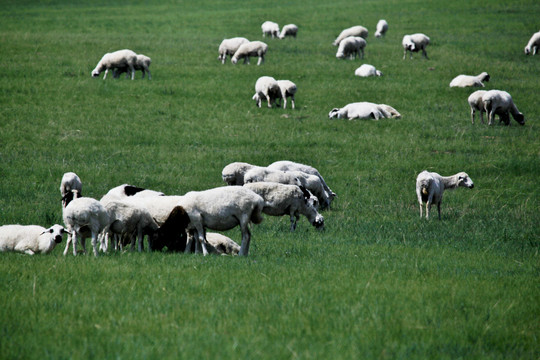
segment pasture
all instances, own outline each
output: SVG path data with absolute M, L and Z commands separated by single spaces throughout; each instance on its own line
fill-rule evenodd
M 262 166 L 285 159 L 315 166 L 338 197 L 324 214 L 326 229 L 319 233 L 302 217 L 295 232 L 289 232 L 289 218 L 268 217 L 252 229 L 251 251 L 247 258 L 160 253 L 110 253 L 99 256 L 62 256 L 65 240 L 49 255 L 0 254 L 0 355 L 6 359 L 153 359 L 157 358 L 306 359 L 538 359 L 540 328 L 540 133 L 538 104 L 540 56 L 524 56 L 523 49 L 532 34 L 539 30 L 540 2 L 531 0 L 489 2 L 457 0 L 449 2 L 389 1 L 276 1 L 34 1 L 5 0 L 0 8 L 0 224 L 62 224 L 59 185 L 63 172 L 74 171 L 83 179 L 83 194 L 98 199 L 112 187 L 126 183 L 174 194 L 222 186 L 221 169 L 230 162 L 243 161 Z M 485 70 L 492 76 L 485 88 L 507 90 L 526 119 L 525 126 L 471 123 L 467 96 L 476 89 L 448 88 L 449 81 L 458 74 L 476 75 Z M 450 175 L 465 170 L 476 184 L 474 189 L 458 189 L 444 194 L 441 221 L 420 219 L 415 192 L 415 176 L 424 169 Z M 104 53 L 126 48 L 152 57 L 152 80 L 142 79 L 139 71 L 135 80 L 91 78 L 90 73 Z M 256 79 L 264 74 L 297 83 L 296 109 L 256 108 L 252 97 Z M 217 59 L 220 40 L 238 35 L 270 45 L 264 65 L 221 64 Z M 390 104 L 402 114 L 402 119 L 356 120 L 327 119 L 330 109 L 358 101 Z M 338 60 L 332 42 L 343 28 L 360 24 L 370 29 L 364 60 Z M 403 61 L 402 36 L 420 31 L 431 37 L 427 61 L 417 54 Z M 260 24 L 266 20 L 299 25 L 297 39 L 262 39 Z M 375 65 L 384 77 L 360 79 L 353 72 L 363 63 Z M 374 39 L 375 25 L 382 17 L 390 23 L 387 36 Z M 236 228 L 225 233 L 239 243 L 241 234 Z

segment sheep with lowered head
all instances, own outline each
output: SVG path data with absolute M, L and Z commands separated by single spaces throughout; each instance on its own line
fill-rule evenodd
M 403 59 L 405 59 L 408 51 L 410 53 L 410 57 L 412 60 L 412 53 L 422 51 L 423 56 L 428 59 L 427 53 L 425 49 L 430 44 L 430 38 L 424 34 L 420 33 L 409 35 L 405 35 L 402 40 L 402 45 L 404 49 L 404 54 Z
M 131 78 L 133 81 L 135 74 L 135 66 L 137 59 L 137 54 L 129 49 L 123 49 L 125 50 L 120 50 L 110 53 L 106 53 L 101 59 L 98 63 L 95 69 L 91 73 L 92 77 L 97 77 L 101 72 L 105 71 L 103 79 L 105 80 L 109 70 L 117 68 L 128 68 L 131 74 Z
M 380 38 L 380 37 L 384 36 L 388 29 L 388 24 L 386 20 L 382 19 L 380 20 L 379 20 L 376 26 L 376 30 L 375 35 L 376 38 Z
M 365 39 L 367 39 L 368 35 L 368 31 L 365 27 L 358 25 L 359 26 L 354 26 L 343 30 L 335 40 L 332 45 L 337 46 L 341 43 L 341 41 L 348 37 L 352 36 L 357 37 L 361 37 Z
M 490 76 L 487 72 L 483 72 L 477 76 L 465 75 L 459 75 L 452 80 L 449 85 L 451 87 L 485 87 L 483 83 L 484 81 L 487 82 L 490 80 Z
M 291 99 L 291 103 L 292 109 L 295 109 L 295 101 L 294 97 L 297 91 L 297 87 L 296 84 L 289 80 L 277 80 L 277 83 L 280 89 L 281 95 L 281 99 L 283 99 L 283 107 L 285 110 L 287 102 L 287 98 L 290 97 Z
M 524 54 L 529 55 L 532 51 L 532 55 L 536 55 L 538 47 L 540 47 L 540 31 L 535 33 L 534 33 L 531 37 L 528 43 L 524 49 Z
M 46 254 L 52 251 L 56 245 L 62 241 L 62 237 L 66 230 L 60 225 L 56 224 L 48 228 L 36 225 L 8 225 L 0 226 L 0 252 L 5 252 L 10 251 L 19 252 L 31 255 L 38 253 Z
M 340 119 L 345 118 L 349 120 L 356 119 L 373 119 L 378 120 L 381 118 L 400 118 L 401 114 L 392 107 L 385 104 L 376 104 L 369 102 L 358 102 L 354 103 L 351 103 L 342 108 L 334 108 L 329 113 L 329 118 L 336 118 Z
M 364 49 L 366 45 L 366 41 L 361 37 L 355 36 L 351 36 L 342 40 L 339 44 L 338 49 L 336 54 L 336 58 L 344 59 L 348 58 L 352 60 L 358 56 L 362 59 L 364 56 Z
M 233 64 L 237 64 L 238 60 L 244 59 L 244 64 L 250 64 L 249 58 L 257 56 L 258 60 L 257 65 L 261 65 L 264 61 L 264 57 L 267 51 L 268 47 L 266 43 L 259 41 L 253 41 L 246 43 L 242 44 L 234 54 L 231 60 Z
M 223 181 L 229 185 L 240 185 L 238 186 L 244 185 L 244 179 L 245 173 L 251 169 L 256 167 L 261 169 L 262 167 L 254 165 L 244 162 L 234 162 L 225 166 L 222 171 L 222 177 Z
M 151 73 L 149 67 L 151 64 L 151 58 L 142 54 L 137 54 L 136 59 L 134 66 L 134 70 L 142 70 L 142 78 L 144 78 L 146 73 L 148 73 L 148 79 L 151 80 Z M 118 78 L 122 73 L 126 73 L 126 78 L 129 74 L 129 69 L 128 65 L 123 67 L 119 67 L 113 70 L 113 78 Z
M 489 90 L 482 96 L 482 100 L 485 110 L 488 115 L 488 125 L 493 125 L 493 120 L 495 115 L 499 115 L 500 120 L 504 122 L 507 125 L 511 124 L 509 114 L 512 114 L 513 118 L 521 125 L 525 125 L 525 119 L 523 114 L 518 109 L 514 103 L 512 97 L 508 92 L 499 90 Z
M 283 27 L 279 35 L 280 40 L 281 39 L 283 39 L 287 36 L 291 36 L 295 38 L 296 38 L 298 30 L 298 29 L 297 25 L 293 24 L 288 24 L 284 26 Z
M 60 186 L 60 190 L 62 197 L 62 205 L 64 209 L 74 198 L 82 197 L 82 184 L 81 180 L 78 175 L 73 172 L 67 172 L 62 177 Z
M 273 77 L 267 76 L 262 76 L 256 81 L 255 86 L 255 93 L 252 98 L 252 99 L 256 101 L 256 105 L 260 108 L 261 107 L 262 99 L 264 98 L 267 100 L 268 108 L 272 108 L 272 103 L 276 101 L 277 99 L 282 97 L 282 93 L 279 85 L 277 81 Z
M 364 64 L 355 70 L 355 76 L 364 77 L 377 76 L 381 76 L 383 75 L 381 71 L 377 70 L 373 65 L 368 64 Z
M 266 35 L 273 37 L 271 38 L 279 37 L 279 33 L 280 33 L 279 29 L 279 25 L 277 23 L 270 21 L 266 21 L 261 25 L 262 33 L 263 37 L 268 36 Z
M 474 123 L 474 119 L 476 110 L 477 111 L 481 112 L 480 113 L 481 122 L 484 123 L 483 114 L 485 111 L 484 105 L 482 99 L 483 95 L 488 91 L 485 90 L 478 90 L 474 92 L 468 97 L 468 101 L 471 111 L 471 121 L 473 125 Z
M 228 54 L 232 59 L 232 57 L 241 45 L 249 42 L 249 40 L 243 37 L 236 37 L 228 39 L 224 39 L 219 46 L 218 50 L 219 54 L 218 58 L 224 65 Z

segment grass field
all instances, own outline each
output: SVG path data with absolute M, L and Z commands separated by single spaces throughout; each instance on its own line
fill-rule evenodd
M 303 218 L 291 234 L 288 218 L 269 218 L 252 228 L 252 242 L 248 258 L 158 253 L 124 253 L 99 256 L 62 256 L 65 241 L 49 255 L 32 256 L 8 253 L 0 255 L 0 359 L 144 359 L 170 358 L 297 359 L 538 359 L 540 355 L 540 195 L 539 56 L 524 56 L 523 49 L 532 34 L 539 30 L 540 5 L 538 1 L 360 1 L 277 1 L 9 1 L 3 1 L 0 10 L 0 224 L 36 224 L 47 226 L 62 222 L 59 186 L 63 172 L 74 171 L 82 178 L 84 195 L 99 198 L 111 188 L 125 182 L 173 194 L 222 186 L 221 169 L 234 160 L 264 165 L 283 158 L 316 166 L 339 197 L 324 213 L 326 229 L 319 233 Z M 485 88 L 507 90 L 526 119 L 526 126 L 471 124 L 467 97 L 474 89 L 450 89 L 447 84 L 457 74 L 478 74 L 486 70 L 492 78 Z M 266 20 L 299 25 L 298 39 L 264 39 L 270 45 L 264 65 L 222 65 L 217 59 L 220 40 L 236 36 L 263 41 L 259 25 Z M 447 175 L 466 170 L 476 187 L 444 193 L 441 221 L 420 219 L 415 194 L 415 176 L 424 169 Z M 152 80 L 98 79 L 89 75 L 104 53 L 124 48 L 152 57 Z M 295 110 L 256 108 L 251 98 L 257 77 L 264 75 L 293 80 L 298 86 Z M 402 120 L 328 120 L 329 110 L 358 100 L 390 104 L 402 114 Z M 369 28 L 365 60 L 337 60 L 332 42 L 343 28 L 358 24 Z M 414 60 L 402 60 L 401 37 L 419 31 L 431 37 L 427 61 L 415 53 Z M 373 64 L 385 74 L 380 78 L 361 79 L 352 75 L 361 63 Z M 374 39 L 375 24 L 382 17 L 391 25 L 385 39 Z M 226 234 L 239 242 L 241 234 L 236 228 Z

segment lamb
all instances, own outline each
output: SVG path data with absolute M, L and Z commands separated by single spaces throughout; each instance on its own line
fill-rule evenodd
M 146 71 L 148 74 L 148 79 L 151 80 L 151 73 L 149 69 L 151 62 L 151 58 L 142 54 L 136 54 L 136 61 L 134 65 L 134 70 L 142 70 L 142 77 L 144 79 Z M 129 69 L 127 65 L 123 67 L 119 67 L 113 70 L 113 78 L 118 78 L 122 73 L 126 73 L 126 76 L 128 76 L 128 71 Z
M 410 35 L 405 35 L 402 40 L 402 45 L 404 49 L 404 54 L 403 59 L 405 59 L 407 51 L 411 52 L 410 53 L 410 57 L 412 60 L 412 53 L 417 52 L 421 50 L 424 57 L 428 59 L 427 53 L 425 49 L 430 42 L 430 38 L 424 34 L 420 33 Z
M 491 76 L 487 72 L 483 72 L 477 76 L 465 75 L 459 75 L 452 80 L 449 85 L 451 87 L 485 87 L 483 81 L 489 82 Z
M 137 54 L 131 50 L 125 49 L 110 53 L 106 53 L 98 63 L 95 69 L 91 73 L 92 77 L 97 77 L 101 72 L 105 71 L 103 79 L 105 80 L 108 72 L 110 69 L 119 68 L 128 68 L 131 74 L 131 78 L 133 81 L 135 74 L 135 66 L 137 59 Z
M 478 90 L 474 92 L 468 97 L 468 102 L 471 109 L 471 120 L 473 125 L 474 123 L 474 115 L 476 111 L 479 111 L 480 113 L 481 122 L 484 123 L 483 114 L 485 111 L 484 105 L 482 99 L 483 95 L 488 91 L 485 90 Z
M 529 55 L 532 50 L 532 55 L 535 55 L 537 52 L 539 46 L 540 48 L 540 31 L 533 34 L 528 43 L 524 49 L 524 54 Z
M 294 96 L 297 91 L 297 87 L 296 84 L 288 80 L 277 80 L 277 83 L 280 89 L 281 95 L 281 99 L 283 99 L 283 107 L 285 110 L 287 102 L 287 97 L 291 98 L 292 109 L 296 109 L 295 108 Z
M 296 224 L 301 214 L 304 215 L 313 226 L 319 229 L 324 228 L 324 218 L 318 212 L 312 203 L 309 202 L 311 194 L 304 188 L 296 185 L 290 185 L 268 182 L 259 182 L 243 185 L 247 188 L 261 196 L 265 200 L 263 211 L 266 215 L 277 216 L 289 215 L 291 223 L 291 231 L 296 230 Z
M 520 125 L 525 125 L 525 120 L 524 116 L 515 105 L 511 96 L 508 92 L 497 90 L 489 90 L 482 96 L 482 100 L 485 110 L 488 115 L 488 125 L 492 125 L 494 116 L 499 115 L 499 119 L 509 126 L 510 121 L 509 112 Z
M 62 205 L 64 209 L 69 203 L 72 199 L 82 196 L 82 184 L 81 180 L 78 175 L 73 172 L 68 172 L 63 175 L 60 186 L 60 190 L 62 197 Z
M 244 185 L 244 176 L 247 171 L 255 167 L 262 168 L 248 163 L 242 162 L 234 162 L 225 166 L 222 171 L 222 177 L 223 181 L 229 185 Z
M 218 50 L 219 54 L 218 58 L 224 65 L 228 54 L 231 58 L 241 45 L 249 42 L 249 40 L 243 37 L 234 37 L 236 38 L 224 39 L 219 46 Z
M 235 64 L 237 63 L 239 59 L 244 59 L 244 64 L 250 64 L 249 58 L 253 56 L 258 56 L 258 60 L 257 65 L 261 65 L 264 61 L 264 57 L 267 51 L 268 47 L 266 43 L 259 41 L 250 41 L 252 42 L 245 43 L 240 46 L 231 59 L 232 63 Z
M 273 37 L 271 38 L 279 37 L 279 26 L 277 23 L 270 21 L 265 21 L 261 26 L 263 38 L 267 35 Z
M 460 187 L 465 187 L 471 189 L 475 186 L 470 178 L 464 171 L 451 176 L 442 176 L 437 173 L 424 170 L 417 176 L 416 183 L 416 191 L 417 197 L 420 207 L 420 217 L 422 217 L 422 204 L 426 202 L 426 219 L 429 219 L 429 209 L 433 203 L 437 205 L 438 210 L 439 220 L 441 219 L 441 214 L 440 207 L 444 190 L 449 189 L 454 189 Z
M 357 25 L 359 26 L 354 26 L 343 30 L 335 40 L 332 45 L 337 46 L 341 43 L 341 41 L 348 37 L 352 36 L 357 37 L 361 37 L 365 39 L 367 39 L 368 35 L 368 31 L 365 27 L 361 26 Z
M 363 77 L 378 76 L 383 76 L 383 73 L 375 68 L 373 65 L 365 64 L 364 64 L 355 70 L 355 76 Z
M 336 54 L 336 58 L 346 59 L 345 58 L 353 59 L 360 55 L 361 60 L 364 56 L 364 49 L 366 45 L 366 41 L 361 37 L 355 36 L 351 36 L 342 40 L 339 44 L 338 50 Z
M 288 24 L 284 26 L 283 27 L 279 35 L 280 40 L 281 39 L 283 39 L 287 36 L 291 36 L 295 38 L 296 38 L 298 30 L 298 29 L 297 25 L 293 24 Z
M 281 98 L 282 94 L 280 87 L 277 81 L 272 77 L 266 76 L 262 76 L 256 81 L 255 88 L 255 93 L 252 98 L 252 99 L 256 101 L 256 105 L 260 108 L 263 97 L 267 99 L 268 108 L 272 108 L 272 102 L 279 98 Z
M 62 236 L 66 232 L 61 225 L 56 224 L 47 229 L 41 226 L 35 225 L 8 225 L 0 226 L 0 252 L 5 252 L 10 251 L 19 252 L 31 255 L 38 253 L 46 254 L 51 252 L 62 240 Z
M 381 118 L 400 118 L 401 114 L 392 107 L 385 104 L 376 104 L 369 102 L 357 102 L 355 103 L 351 103 L 342 108 L 335 108 L 330 111 L 329 118 L 337 118 L 339 119 L 346 118 L 350 120 L 355 119 L 373 119 L 378 120 Z
M 384 36 L 388 29 L 388 24 L 386 20 L 382 19 L 380 20 L 379 20 L 376 26 L 376 30 L 375 35 L 376 38 L 380 38 L 380 37 Z

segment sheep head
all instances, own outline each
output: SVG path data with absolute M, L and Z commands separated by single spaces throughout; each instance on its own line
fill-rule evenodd
M 457 174 L 458 180 L 458 186 L 462 187 L 466 187 L 470 189 L 471 189 L 474 187 L 474 183 L 473 182 L 470 178 L 467 173 L 463 172 L 461 172 Z

